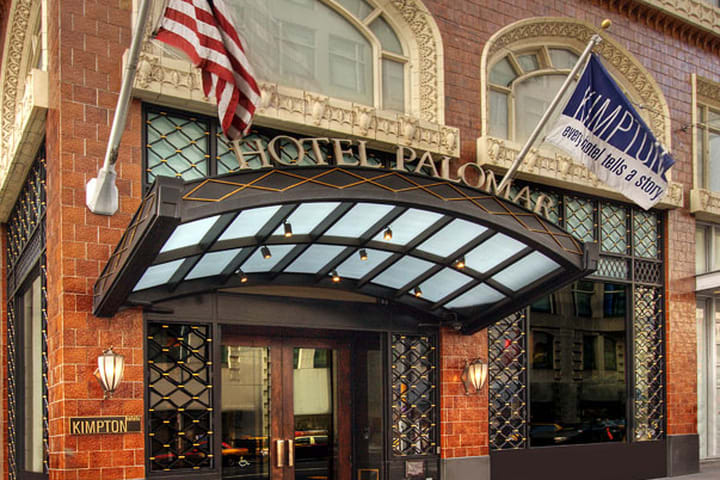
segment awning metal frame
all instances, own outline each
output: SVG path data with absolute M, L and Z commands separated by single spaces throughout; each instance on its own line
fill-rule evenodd
M 158 177 L 134 217 L 95 285 L 94 315 L 111 317 L 124 305 L 147 305 L 184 295 L 242 286 L 235 272 L 262 245 L 297 245 L 267 273 L 252 273 L 252 284 L 314 285 L 355 291 L 430 312 L 467 333 L 475 332 L 551 292 L 594 271 L 598 260 L 598 244 L 584 244 L 545 218 L 505 199 L 450 181 L 402 172 L 355 167 L 294 167 L 282 169 L 255 170 L 185 183 L 180 178 Z M 463 269 L 474 280 L 434 302 L 407 295 L 410 289 L 444 269 L 452 266 L 456 260 L 498 232 L 520 240 L 528 246 L 486 272 Z M 533 251 L 539 251 L 559 264 L 563 272 L 553 272 L 516 292 L 492 280 L 492 276 Z M 444 258 L 414 249 L 456 218 L 464 219 L 488 227 L 487 231 Z M 395 206 L 357 239 L 328 237 L 324 234 L 358 202 L 377 202 Z M 444 215 L 404 246 L 379 242 L 373 238 L 409 208 L 435 211 Z M 339 202 L 338 206 L 308 234 L 286 238 L 272 234 L 298 206 L 305 202 Z M 370 283 L 371 279 L 411 251 L 413 256 L 434 263 L 432 268 L 402 287 L 393 289 Z M 392 254 L 359 280 L 345 279 L 339 284 L 333 284 L 328 274 L 360 248 L 377 248 Z M 271 205 L 282 205 L 253 238 L 216 240 L 241 211 Z M 320 242 L 346 247 L 315 274 L 284 273 L 285 269 L 309 247 Z M 216 215 L 220 216 L 198 244 L 161 253 L 162 247 L 179 224 Z M 495 304 L 449 311 L 441 306 L 480 284 L 484 282 L 507 297 Z M 231 249 L 241 248 L 219 275 L 191 280 L 183 280 L 206 253 Z M 149 265 L 184 259 L 167 284 L 135 292 L 131 291 Z

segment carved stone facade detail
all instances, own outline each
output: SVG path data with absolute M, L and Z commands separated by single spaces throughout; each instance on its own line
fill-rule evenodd
M 262 102 L 256 113 L 256 119 L 263 124 L 280 128 L 294 126 L 309 133 L 328 136 L 328 132 L 348 135 L 368 140 L 368 146 L 383 149 L 391 149 L 398 144 L 421 150 L 457 158 L 460 154 L 459 129 L 423 120 L 414 116 L 379 110 L 368 106 L 268 82 L 260 82 Z M 178 108 L 189 109 L 210 115 L 216 115 L 216 104 L 202 94 L 200 73 L 187 62 L 170 58 L 157 56 L 143 52 L 140 57 L 134 92 L 136 97 L 152 102 L 162 97 L 164 103 Z
M 707 221 L 718 222 L 720 221 L 720 192 L 714 192 L 703 189 L 692 189 L 690 192 L 690 212 L 694 214 L 698 219 Z
M 623 85 L 631 89 L 641 102 L 639 109 L 645 113 L 649 119 L 649 126 L 666 147 L 671 148 L 670 117 L 668 107 L 661 90 L 647 70 L 633 58 L 631 54 L 613 40 L 603 35 L 603 41 L 593 50 L 602 57 L 606 66 L 623 80 Z M 581 21 L 563 18 L 534 18 L 517 22 L 503 29 L 490 39 L 483 54 L 483 66 L 487 70 L 483 71 L 484 95 L 487 88 L 487 71 L 497 54 L 506 49 L 512 49 L 513 44 L 534 39 L 543 40 L 556 40 L 559 45 L 573 41 L 578 45 L 586 45 L 594 34 L 598 33 L 602 34 L 599 30 Z
M 1 139 L 3 152 L 9 152 L 9 142 L 16 123 L 16 117 L 18 105 L 21 98 L 17 98 L 24 93 L 25 72 L 21 72 L 25 44 L 29 31 L 29 26 L 34 0 L 17 0 L 13 2 L 8 22 L 8 30 L 5 41 L 2 71 L 2 94 Z M 2 164 L 0 168 L 7 169 L 8 165 Z M 3 163 L 8 159 L 2 158 Z
M 674 17 L 678 18 L 699 28 L 713 33 L 720 36 L 720 9 L 708 3 L 701 0 L 636 0 L 637 2 L 660 10 Z
M 408 136 L 398 132 L 398 117 L 414 118 L 415 123 L 423 124 L 413 136 L 426 139 L 419 143 L 433 146 L 431 151 L 459 157 L 459 130 L 451 129 L 452 133 L 441 141 L 438 132 L 444 121 L 444 95 L 442 41 L 441 36 L 432 16 L 420 0 L 391 0 L 384 9 L 384 13 L 394 20 L 400 34 L 408 41 L 412 66 L 410 70 L 411 100 L 408 115 L 398 115 L 391 112 L 380 113 L 373 106 L 360 105 L 334 98 L 327 99 L 322 94 L 314 92 L 302 92 L 269 82 L 262 82 L 263 103 L 257 114 L 257 119 L 267 119 L 269 125 L 276 126 L 296 122 L 323 128 L 383 142 L 403 143 L 422 148 L 411 142 L 397 140 Z M 206 109 L 194 102 L 203 102 L 200 76 L 187 61 L 171 57 L 167 50 L 147 39 L 144 44 L 134 88 L 136 96 L 171 106 Z M 150 36 L 161 13 L 162 2 L 156 2 L 151 8 L 150 17 L 146 30 L 146 38 Z M 373 137 L 375 132 L 381 132 L 378 138 Z M 181 101 L 191 98 L 190 104 Z M 379 114 L 384 120 L 378 121 Z
M 526 160 L 522 163 L 518 171 L 520 177 L 533 181 L 554 186 L 626 201 L 624 197 L 616 191 L 606 186 L 591 172 L 581 164 L 575 162 L 568 156 L 557 154 L 550 156 L 537 149 L 532 149 Z M 519 152 L 520 147 L 508 141 L 491 137 L 483 137 L 478 139 L 477 144 L 478 152 L 484 152 L 484 156 L 478 159 L 479 163 L 492 167 L 503 169 L 509 168 Z M 657 205 L 661 208 L 683 207 L 683 191 L 682 184 L 675 182 L 669 182 L 669 188 L 667 194 Z
M 696 88 L 697 96 L 703 99 L 720 104 L 720 83 L 713 82 L 698 76 L 696 76 Z

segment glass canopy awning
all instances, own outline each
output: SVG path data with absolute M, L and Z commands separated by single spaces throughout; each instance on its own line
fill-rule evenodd
M 302 168 L 257 170 L 187 183 L 175 178 L 159 177 L 143 201 L 95 286 L 94 315 L 113 316 L 122 305 L 150 305 L 173 298 L 222 289 L 264 285 L 307 285 L 353 291 L 428 312 L 468 333 L 477 331 L 558 288 L 594 271 L 598 255 L 594 244 L 583 244 L 544 218 L 506 200 L 459 184 L 420 175 L 359 168 Z

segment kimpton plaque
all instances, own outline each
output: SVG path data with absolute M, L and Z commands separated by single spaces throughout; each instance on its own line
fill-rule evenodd
M 85 435 L 108 434 L 121 434 L 141 431 L 141 421 L 139 416 L 115 416 L 111 417 L 70 417 L 70 431 L 71 435 Z

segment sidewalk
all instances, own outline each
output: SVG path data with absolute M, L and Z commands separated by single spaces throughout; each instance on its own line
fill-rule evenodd
M 717 462 L 705 463 L 701 463 L 700 468 L 700 473 L 689 475 L 680 476 L 672 477 L 665 477 L 666 479 L 675 480 L 720 480 L 720 462 L 716 461 Z M 659 480 L 664 480 L 662 479 L 656 479 Z

